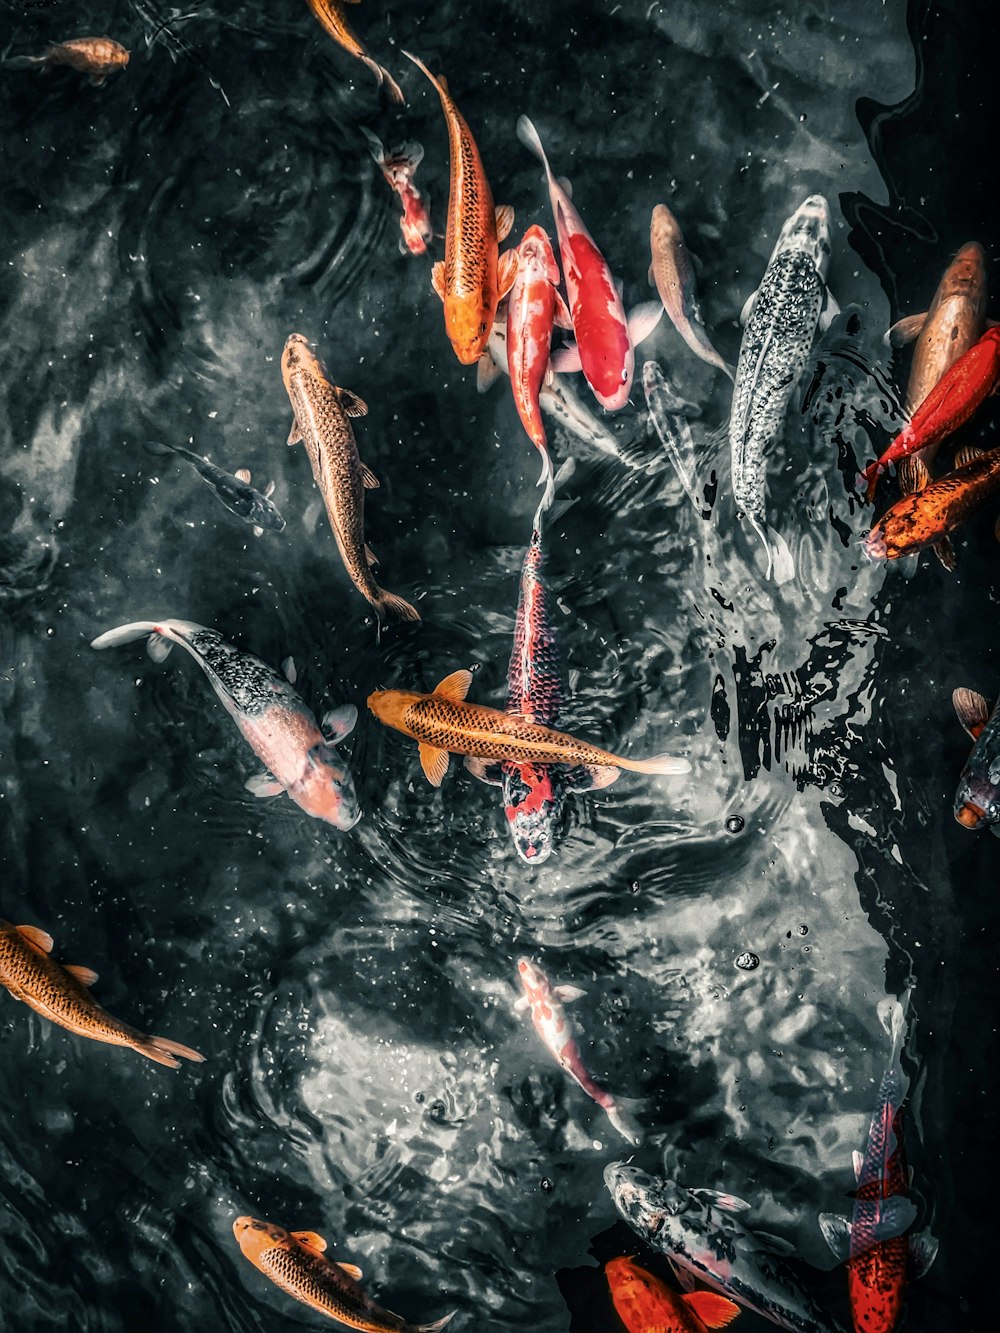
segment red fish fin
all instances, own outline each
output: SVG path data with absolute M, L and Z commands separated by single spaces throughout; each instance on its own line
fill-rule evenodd
M 568 330 L 572 330 L 573 326 L 572 315 L 566 303 L 561 294 L 557 291 L 555 295 L 554 323 L 559 327 Z
M 293 421 L 291 425 L 287 439 L 287 443 L 290 447 L 302 441 L 303 437 L 302 430 L 294 416 Z
M 515 215 L 514 207 L 508 205 L 500 205 L 495 208 L 495 221 L 498 243 L 503 242 L 510 233 L 513 226 Z
M 920 314 L 904 317 L 891 326 L 886 335 L 886 340 L 893 349 L 901 348 L 914 340 L 922 330 L 928 317 L 928 311 Z
M 30 925 L 21 925 L 16 928 L 22 936 L 30 943 L 42 952 L 47 954 L 51 952 L 55 941 L 48 933 L 41 929 Z
M 499 256 L 498 269 L 498 298 L 503 299 L 511 289 L 516 278 L 518 265 L 518 250 L 510 249 Z
M 346 415 L 350 417 L 362 417 L 368 414 L 368 405 L 358 396 L 346 389 L 337 387 L 335 391 L 339 402 Z
M 376 489 L 380 487 L 379 481 L 365 464 L 360 464 L 363 485 L 365 489 Z
M 954 709 L 962 726 L 973 739 L 978 739 L 986 725 L 990 712 L 988 701 L 982 695 L 967 688 L 959 688 L 953 691 L 952 700 Z
M 681 1298 L 709 1330 L 724 1328 L 741 1313 L 741 1307 L 720 1294 L 706 1291 L 696 1291 Z
M 429 782 L 435 787 L 440 787 L 447 770 L 449 762 L 449 752 L 420 742 L 418 749 L 421 766 Z
M 432 288 L 441 300 L 443 301 L 445 297 L 445 266 L 444 261 L 436 261 L 432 267 L 431 274 L 431 280 Z
M 467 696 L 473 677 L 472 672 L 466 669 L 459 669 L 445 677 L 435 688 L 433 692 L 436 695 L 442 695 L 448 698 L 459 702 L 464 701 Z
M 868 503 L 873 503 L 879 478 L 883 469 L 880 461 L 876 460 L 868 465 L 860 475 L 860 479 L 866 484 L 865 498 Z
M 481 393 L 487 391 L 501 374 L 501 368 L 495 360 L 491 352 L 487 350 L 480 357 L 477 364 L 477 390 Z
M 65 965 L 64 970 L 72 976 L 85 987 L 92 987 L 98 980 L 98 974 L 93 970 L 84 966 L 76 965 Z
M 152 1036 L 143 1036 L 136 1039 L 134 1049 L 148 1058 L 169 1068 L 179 1068 L 180 1062 L 179 1057 L 198 1063 L 204 1062 L 205 1056 L 177 1042 L 164 1038 Z
M 291 1233 L 292 1237 L 301 1244 L 305 1245 L 321 1253 L 327 1249 L 327 1241 L 320 1234 L 310 1231 L 296 1231 Z

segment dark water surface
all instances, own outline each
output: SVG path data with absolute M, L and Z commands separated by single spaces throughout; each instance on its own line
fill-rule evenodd
M 559 432 L 554 451 L 578 460 L 563 493 L 576 503 L 548 527 L 546 568 L 569 686 L 563 724 L 625 753 L 688 753 L 691 778 L 623 777 L 613 789 L 571 803 L 556 854 L 539 868 L 514 856 L 497 796 L 455 764 L 440 792 L 424 782 L 414 746 L 369 718 L 363 700 L 376 685 L 429 689 L 455 667 L 479 663 L 472 697 L 500 707 L 538 466 L 503 382 L 482 398 L 448 346 L 426 261 L 398 254 L 397 210 L 358 127 L 426 146 L 418 180 L 443 225 L 448 151 L 437 97 L 399 48 L 443 71 L 476 136 L 498 201 L 552 230 L 539 166 L 514 138 L 516 115 L 529 113 L 632 304 L 647 299 L 649 211 L 668 202 L 698 259 L 703 310 L 719 349 L 736 360 L 739 311 L 760 277 L 783 219 L 812 191 L 828 196 L 835 220 L 830 290 L 861 308 L 860 348 L 874 361 L 889 321 L 926 306 L 951 253 L 976 238 L 998 259 L 986 5 L 949 17 L 923 4 L 626 4 L 360 5 L 350 19 L 406 88 L 406 111 L 386 111 L 369 73 L 328 41 L 304 5 L 140 4 L 0 8 L 13 52 L 104 31 L 133 50 L 128 71 L 93 89 L 69 71 L 0 78 L 3 132 L 0 460 L 0 916 L 50 930 L 59 957 L 100 971 L 99 998 L 113 1013 L 201 1049 L 209 1063 L 170 1074 L 130 1054 L 73 1039 L 0 994 L 0 1328 L 255 1330 L 322 1326 L 241 1259 L 230 1226 L 242 1212 L 322 1233 L 388 1306 L 419 1322 L 458 1309 L 454 1329 L 614 1330 L 596 1259 L 637 1251 L 602 1185 L 602 1167 L 630 1150 L 513 1011 L 519 954 L 588 993 L 574 1008 L 588 1066 L 618 1093 L 643 1100 L 640 1164 L 753 1201 L 751 1224 L 787 1237 L 809 1264 L 832 1268 L 815 1215 L 850 1210 L 851 1150 L 862 1145 L 887 1050 L 875 1003 L 912 982 L 910 1157 L 920 1218 L 942 1241 L 937 1264 L 911 1291 L 908 1331 L 986 1328 L 997 1059 L 993 910 L 998 844 L 955 825 L 949 807 L 968 745 L 949 708 L 957 684 L 994 696 L 998 557 L 990 513 L 960 534 L 958 574 L 869 565 L 857 544 L 869 517 L 845 483 L 872 445 L 842 398 L 878 417 L 878 388 L 842 368 L 789 423 L 769 462 L 770 510 L 795 553 L 799 577 L 780 589 L 764 582 L 757 539 L 735 519 L 724 450 L 712 520 L 703 522 L 646 440 L 641 389 L 606 426 L 647 471 L 596 454 Z M 311 821 L 285 799 L 257 803 L 241 785 L 258 766 L 188 659 L 153 666 L 137 643 L 97 657 L 87 642 L 111 625 L 163 615 L 197 620 L 275 665 L 291 653 L 315 712 L 352 700 L 364 715 L 347 747 L 365 817 L 348 835 Z M 381 635 L 345 576 L 302 449 L 290 449 L 279 354 L 293 330 L 315 341 L 335 380 L 368 401 L 358 447 L 383 486 L 368 498 L 367 528 L 385 586 L 416 602 L 425 620 Z M 256 541 L 183 463 L 150 455 L 148 439 L 170 439 L 275 482 L 287 529 Z M 644 349 L 702 409 L 698 440 L 727 419 L 729 382 L 691 355 L 665 322 Z M 844 1318 L 843 1276 L 809 1277 Z

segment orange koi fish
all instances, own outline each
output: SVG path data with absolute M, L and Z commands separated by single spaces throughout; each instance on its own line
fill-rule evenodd
M 97 973 L 86 967 L 60 964 L 50 956 L 54 941 L 46 931 L 30 925 L 15 926 L 0 919 L 0 982 L 16 999 L 21 1000 L 43 1017 L 77 1035 L 108 1044 L 130 1048 L 158 1063 L 171 1068 L 180 1067 L 179 1057 L 199 1063 L 205 1059 L 200 1053 L 171 1040 L 142 1033 L 115 1018 L 98 1005 L 90 993 L 90 987 L 98 980 Z
M 418 255 L 426 253 L 427 245 L 434 237 L 429 215 L 429 200 L 414 185 L 414 175 L 424 156 L 423 146 L 416 142 L 407 142 L 391 152 L 387 152 L 378 137 L 365 128 L 361 127 L 369 143 L 371 154 L 388 184 L 399 196 L 403 206 L 403 213 L 400 219 L 401 236 L 400 252 Z
M 864 543 L 867 554 L 874 558 L 893 559 L 911 554 L 940 542 L 1000 489 L 1000 447 L 983 454 L 973 448 L 960 450 L 956 457 L 957 469 L 902 497 L 875 524 Z
M 609 1261 L 604 1268 L 615 1309 L 629 1333 L 700 1333 L 725 1327 L 741 1313 L 739 1306 L 720 1294 L 707 1291 L 696 1291 L 683 1295 L 673 1291 L 661 1280 L 640 1267 L 633 1258 L 621 1257 Z
M 89 82 L 97 86 L 102 85 L 110 74 L 124 70 L 129 63 L 130 53 L 124 46 L 110 38 L 102 36 L 78 38 L 51 45 L 41 55 L 12 57 L 0 63 L 3 69 L 11 71 L 35 68 L 44 73 L 56 65 L 64 65 L 89 76 Z
M 675 775 L 691 771 L 687 759 L 660 756 L 646 760 L 634 760 L 620 757 L 572 736 L 496 709 L 465 702 L 473 673 L 464 669 L 449 674 L 430 694 L 396 690 L 377 690 L 368 696 L 368 707 L 381 722 L 418 741 L 421 766 L 431 785 L 439 787 L 448 768 L 449 753 L 499 761 L 592 766 L 599 771 L 592 775 L 599 784 L 608 769 L 622 769 L 641 773 Z
M 450 95 L 445 77 L 432 75 L 423 61 L 407 52 L 403 52 L 425 74 L 438 93 L 448 129 L 450 153 L 450 187 L 445 239 L 445 259 L 433 265 L 432 286 L 443 302 L 446 332 L 461 363 L 474 365 L 485 352 L 499 302 L 513 284 L 518 254 L 512 250 L 499 257 L 499 243 L 508 236 L 515 216 L 510 206 L 496 207 L 473 135 Z
M 348 24 L 341 0 L 307 0 L 310 9 L 329 36 L 346 51 L 362 61 L 371 70 L 391 101 L 397 104 L 404 104 L 405 98 L 399 86 L 386 69 L 373 59 Z M 351 4 L 359 0 L 349 0 Z
M 242 1215 L 233 1224 L 234 1235 L 244 1256 L 282 1290 L 309 1307 L 350 1328 L 367 1333 L 438 1333 L 454 1315 L 450 1314 L 432 1323 L 414 1325 L 380 1306 L 370 1298 L 359 1284 L 362 1273 L 356 1265 L 331 1261 L 325 1255 L 327 1241 L 315 1232 L 289 1232 L 279 1226 Z

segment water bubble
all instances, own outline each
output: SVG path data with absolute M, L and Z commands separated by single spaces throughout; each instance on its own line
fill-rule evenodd
M 801 924 L 796 927 L 798 935 L 803 936 L 808 935 L 808 926 L 804 924 Z
M 547 1194 L 552 1192 L 554 1185 L 551 1179 L 545 1177 L 540 1180 L 540 1188 L 542 1192 Z
M 841 783 L 835 780 L 830 783 L 828 789 L 831 795 L 835 797 L 839 797 L 843 795 L 843 787 Z
M 740 954 L 735 961 L 735 965 L 742 970 L 751 971 L 755 969 L 759 966 L 760 962 L 759 956 L 749 951 Z
M 745 826 L 745 821 L 740 815 L 732 815 L 726 819 L 725 826 L 728 832 L 735 834 L 742 832 Z

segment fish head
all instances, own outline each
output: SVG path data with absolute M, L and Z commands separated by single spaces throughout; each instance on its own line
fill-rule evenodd
M 683 238 L 678 222 L 668 207 L 662 204 L 657 204 L 652 211 L 650 229 L 651 244 L 658 248 L 670 244 L 675 245 L 682 242 Z
M 551 765 L 505 765 L 503 788 L 505 814 L 517 853 L 526 862 L 538 865 L 550 856 L 554 846 L 555 822 L 558 810 L 558 804 L 551 776 Z
M 560 278 L 558 267 L 549 237 L 540 225 L 534 223 L 525 232 L 518 246 L 519 270 L 542 276 L 554 285 L 558 285 Z
M 985 306 L 986 286 L 986 263 L 983 248 L 978 242 L 969 242 L 959 249 L 943 275 L 935 299 L 940 302 L 955 296 L 965 296 L 977 305 Z
M 832 251 L 831 238 L 831 212 L 826 198 L 818 193 L 808 197 L 784 223 L 772 257 L 782 252 L 797 251 L 807 254 L 814 264 L 820 276 L 825 277 Z
M 621 1256 L 606 1262 L 604 1270 L 606 1279 L 613 1294 L 624 1297 L 627 1303 L 630 1298 L 641 1302 L 644 1292 L 648 1291 L 655 1285 L 655 1279 L 637 1264 L 635 1256 Z
M 597 401 L 608 411 L 617 411 L 624 407 L 628 402 L 634 370 L 634 349 L 630 339 L 621 367 L 613 365 L 609 358 L 600 375 L 593 378 L 600 381 L 594 383 L 588 382 Z
M 313 347 L 303 335 L 294 332 L 287 339 L 282 353 L 281 366 L 284 385 L 288 391 L 292 380 L 297 374 L 304 374 L 321 378 L 327 378 L 325 368 L 316 355 Z
M 620 1162 L 608 1164 L 604 1172 L 605 1183 L 620 1214 L 641 1237 L 654 1248 L 667 1248 L 678 1229 L 678 1219 L 691 1208 L 695 1201 L 690 1193 L 668 1180 L 652 1176 L 636 1167 Z
M 263 1255 L 270 1249 L 289 1246 L 292 1242 L 289 1233 L 279 1226 L 248 1216 L 240 1216 L 233 1223 L 234 1235 L 244 1256 L 252 1262 L 258 1264 Z
M 286 789 L 289 797 L 307 813 L 344 831 L 353 827 L 360 818 L 360 809 L 351 773 L 333 746 L 324 742 L 314 746 L 308 751 L 305 770 L 300 778 Z
M 520 957 L 517 964 L 520 980 L 525 994 L 532 1005 L 541 1000 L 547 999 L 551 994 L 551 985 L 546 974 L 527 957 Z
M 495 315 L 496 295 L 494 278 L 494 287 L 492 309 L 488 298 L 488 293 L 458 296 L 446 291 L 444 303 L 444 311 L 446 331 L 457 357 L 462 364 L 472 365 L 477 363 L 487 344 Z
M 406 715 L 411 706 L 425 696 L 413 692 L 391 689 L 377 689 L 368 696 L 367 703 L 370 710 L 382 723 L 405 733 L 410 733 Z

